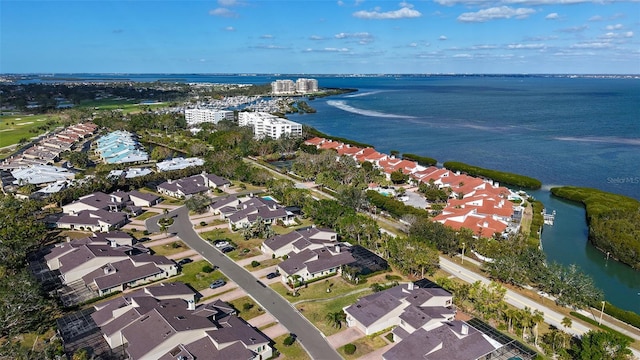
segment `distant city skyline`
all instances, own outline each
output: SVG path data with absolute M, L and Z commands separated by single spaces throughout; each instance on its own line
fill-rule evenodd
M 248 73 L 319 74 L 483 73 L 500 74 L 640 74 L 640 0 L 444 0 L 401 2 L 358 0 L 354 1 L 302 0 L 263 1 L 239 0 L 195 1 L 37 1 L 0 0 L 0 73 Z

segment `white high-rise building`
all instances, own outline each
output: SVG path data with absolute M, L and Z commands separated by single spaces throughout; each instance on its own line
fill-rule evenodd
M 300 78 L 296 80 L 296 92 L 299 93 L 304 94 L 309 93 L 313 93 L 318 91 L 318 81 L 315 79 Z
M 225 120 L 234 121 L 234 112 L 227 110 L 201 109 L 185 109 L 185 118 L 188 126 L 196 125 L 202 123 L 212 123 L 217 124 L 220 120 Z
M 271 83 L 272 89 L 272 93 L 275 94 L 294 94 L 296 91 L 296 87 L 295 83 L 291 80 L 277 80 Z
M 277 139 L 283 136 L 298 137 L 302 136 L 302 125 L 298 123 L 285 119 L 277 117 L 268 113 L 260 112 L 239 112 L 239 126 L 252 126 L 254 131 L 254 138 L 259 139 L 266 137 Z

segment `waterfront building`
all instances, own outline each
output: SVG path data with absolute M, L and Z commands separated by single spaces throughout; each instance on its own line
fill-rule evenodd
M 96 152 L 105 163 L 112 164 L 135 162 L 146 162 L 149 158 L 148 154 L 144 151 L 142 146 L 139 143 L 135 135 L 126 131 L 114 131 L 100 138 L 96 142 Z
M 296 92 L 296 88 L 295 83 L 291 80 L 277 80 L 271 83 L 272 89 L 272 93 L 276 95 L 290 94 L 294 94 Z
M 195 109 L 185 109 L 184 112 L 186 122 L 188 126 L 192 126 L 197 125 L 203 123 L 212 123 L 217 124 L 220 120 L 225 120 L 234 121 L 234 112 L 227 110 L 210 109 L 202 108 L 197 108 Z
M 318 82 L 316 79 L 300 78 L 295 81 L 289 80 L 277 80 L 271 83 L 272 91 L 273 95 L 282 95 L 305 94 L 318 92 Z
M 204 165 L 204 160 L 196 157 L 188 158 L 177 157 L 170 160 L 163 161 L 156 164 L 158 171 L 161 172 L 184 169 L 190 167 L 196 166 L 200 166 Z
M 278 139 L 283 136 L 294 137 L 298 137 L 302 136 L 302 125 L 298 123 L 285 119 L 277 117 L 268 113 L 260 112 L 241 112 L 239 115 L 239 126 L 251 126 L 253 129 L 255 139 L 261 139 L 267 137 L 274 139 Z
M 300 78 L 296 80 L 296 92 L 302 94 L 304 94 L 318 92 L 318 81 L 315 79 Z

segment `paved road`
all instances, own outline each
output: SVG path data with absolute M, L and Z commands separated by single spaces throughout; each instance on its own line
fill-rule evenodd
M 188 216 L 188 211 L 185 206 L 169 212 L 168 216 L 174 217 L 174 224 L 170 226 L 169 231 L 177 234 L 180 239 L 210 262 L 218 266 L 223 273 L 245 291 L 258 303 L 291 332 L 295 334 L 302 345 L 312 358 L 325 360 L 341 359 L 340 355 L 329 344 L 324 336 L 288 302 L 270 288 L 257 280 L 253 275 L 223 254 L 207 242 L 203 241 L 194 230 Z M 146 220 L 147 230 L 154 232 L 160 231 L 156 221 L 164 215 L 159 215 Z
M 577 322 L 573 322 L 571 328 L 565 328 L 562 324 L 563 315 L 543 305 L 529 299 L 511 290 L 507 289 L 505 297 L 506 302 L 520 309 L 527 307 L 544 312 L 544 321 L 547 323 L 564 330 L 571 334 L 580 336 L 591 329 Z M 488 285 L 491 281 L 487 278 L 473 272 L 441 256 L 440 261 L 440 267 L 444 270 L 459 278 L 471 283 L 478 281 Z

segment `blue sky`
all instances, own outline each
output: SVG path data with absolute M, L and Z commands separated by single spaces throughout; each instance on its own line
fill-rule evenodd
M 0 73 L 100 72 L 104 73 L 452 73 L 640 73 L 640 0 L 436 0 L 404 2 L 360 0 L 311 0 L 123 1 L 54 1 L 0 0 Z

